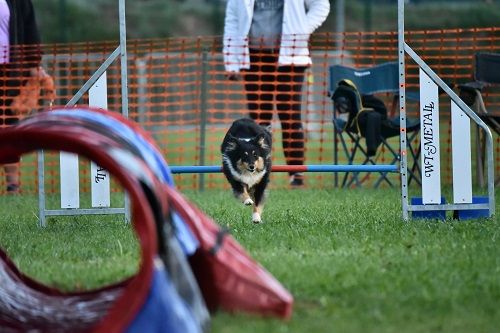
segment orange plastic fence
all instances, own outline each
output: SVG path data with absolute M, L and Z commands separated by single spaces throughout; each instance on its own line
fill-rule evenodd
M 153 134 L 170 165 L 219 165 L 221 161 L 219 146 L 226 129 L 235 118 L 247 115 L 248 109 L 242 81 L 228 81 L 225 75 L 222 53 L 222 37 L 131 40 L 127 42 L 128 66 L 129 116 Z M 333 147 L 332 102 L 328 96 L 329 90 L 328 68 L 338 63 L 359 67 L 370 66 L 384 62 L 397 60 L 397 32 L 361 32 L 342 34 L 326 33 L 313 35 L 309 41 L 314 65 L 307 71 L 302 93 L 302 121 L 306 134 L 306 164 L 320 164 L 333 163 Z M 486 28 L 407 32 L 406 41 L 431 67 L 446 82 L 455 86 L 471 80 L 473 72 L 473 57 L 476 52 L 500 52 L 500 27 Z M 43 66 L 54 79 L 57 89 L 54 105 L 65 105 L 118 45 L 116 41 L 103 43 L 85 43 L 41 45 Z M 443 145 L 442 177 L 444 183 L 451 184 L 451 154 L 449 126 L 449 98 L 441 97 L 441 113 Z M 177 185 L 182 189 L 211 188 L 228 188 L 221 174 L 190 175 L 175 175 Z M 121 108 L 120 62 L 116 60 L 107 70 L 109 109 L 119 112 Z M 23 156 L 21 163 L 21 190 L 27 193 L 35 193 L 37 188 L 37 174 L 36 155 Z M 47 151 L 45 159 L 46 193 L 59 192 L 58 153 Z M 275 114 L 273 121 L 274 163 L 284 164 L 280 124 Z M 483 93 L 488 111 L 500 113 L 500 87 L 487 87 Z M 306 186 L 317 188 L 332 188 L 333 174 L 306 174 Z M 418 88 L 418 66 L 407 57 L 407 87 Z M 88 161 L 81 161 L 82 174 L 81 190 L 88 193 L 90 186 Z M 286 187 L 288 175 L 276 172 L 272 179 L 272 187 Z M 495 156 L 496 174 L 500 173 L 500 138 L 495 136 Z M 408 101 L 409 116 L 417 116 L 418 105 Z M 389 157 L 383 150 L 376 163 L 388 163 Z M 5 188 L 3 169 L 0 173 L 0 194 Z M 48 102 L 41 96 L 41 109 L 49 109 Z M 77 105 L 88 104 L 88 96 L 84 95 Z M 392 174 L 393 178 L 398 185 L 398 174 Z M 383 96 L 389 104 L 392 96 Z M 2 111 L 2 122 L 7 118 Z M 114 192 L 121 190 L 113 185 Z

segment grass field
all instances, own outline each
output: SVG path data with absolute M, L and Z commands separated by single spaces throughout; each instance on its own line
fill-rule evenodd
M 228 191 L 186 192 L 188 197 L 221 224 L 229 227 L 233 236 L 246 248 L 247 252 L 276 277 L 295 297 L 293 318 L 287 322 L 241 314 L 235 315 L 220 312 L 213 316 L 212 332 L 493 332 L 497 332 L 500 325 L 500 230 L 498 218 L 469 221 L 402 221 L 399 189 L 378 190 L 367 189 L 345 190 L 271 190 L 263 218 L 266 223 L 259 225 L 250 224 L 251 210 L 237 203 Z M 37 201 L 35 196 L 2 196 L 0 202 L 0 243 L 24 272 L 45 282 L 66 289 L 82 289 L 93 288 L 130 275 L 137 269 L 138 250 L 131 230 L 119 216 L 51 217 L 46 228 L 41 229 L 36 225 Z M 500 208 L 497 197 L 497 213 Z

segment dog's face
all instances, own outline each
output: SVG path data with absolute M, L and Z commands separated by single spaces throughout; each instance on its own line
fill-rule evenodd
M 246 145 L 240 145 L 241 149 L 239 158 L 236 162 L 236 166 L 241 173 L 247 171 L 251 173 L 255 171 L 259 171 L 263 170 L 264 164 L 263 156 L 259 156 L 258 149 L 254 149 L 257 147 Z
M 240 139 L 235 137 L 231 137 L 226 148 L 225 152 L 231 159 L 234 165 L 240 173 L 249 173 L 260 172 L 265 169 L 265 160 L 269 157 L 270 151 L 270 147 L 266 144 L 264 136 L 259 136 L 249 139 Z

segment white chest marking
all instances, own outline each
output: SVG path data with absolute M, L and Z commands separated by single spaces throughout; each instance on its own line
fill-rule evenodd
M 245 171 L 244 173 L 240 173 L 236 171 L 231 163 L 230 159 L 225 155 L 223 155 L 223 161 L 229 169 L 230 172 L 233 177 L 239 181 L 245 184 L 250 188 L 261 181 L 266 172 L 266 168 L 265 168 L 261 171 L 256 172 L 252 173 Z

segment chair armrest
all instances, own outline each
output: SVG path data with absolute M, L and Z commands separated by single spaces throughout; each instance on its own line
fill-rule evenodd
M 459 90 L 459 97 L 464 101 L 467 106 L 472 107 L 476 101 L 476 100 L 481 99 L 481 89 L 483 89 L 486 85 L 486 84 L 476 81 L 472 82 L 470 82 L 462 84 L 458 86 Z
M 471 82 L 468 82 L 457 86 L 461 90 L 469 90 L 467 91 L 477 90 L 481 91 L 484 87 L 488 86 L 488 84 L 483 82 L 475 81 Z

